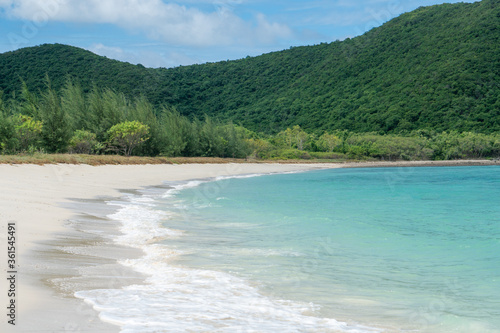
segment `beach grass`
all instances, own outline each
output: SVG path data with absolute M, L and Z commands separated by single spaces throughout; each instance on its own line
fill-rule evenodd
M 53 154 L 36 153 L 32 154 L 0 155 L 0 164 L 33 164 L 37 165 L 54 164 L 85 164 L 94 166 L 101 165 L 135 165 L 158 164 L 205 164 L 244 163 L 285 163 L 289 164 L 304 163 L 316 163 L 327 162 L 324 160 L 267 160 L 243 159 L 227 158 L 205 157 L 146 157 L 132 156 L 108 155 L 63 154 Z M 343 162 L 346 160 L 328 160 L 328 162 Z
M 0 155 L 0 164 L 8 164 L 12 165 L 25 164 L 45 165 L 48 164 L 84 164 L 93 166 L 106 165 L 145 165 L 149 164 L 153 165 L 164 164 L 217 164 L 240 163 L 292 164 L 319 164 L 323 163 L 348 165 L 353 167 L 366 166 L 394 166 L 457 165 L 498 165 L 500 161 L 496 159 L 474 160 L 458 160 L 436 161 L 421 160 L 419 161 L 383 161 L 371 159 L 360 160 L 340 158 L 334 158 L 290 159 L 283 160 L 275 159 L 256 159 L 250 158 L 246 159 L 211 157 L 151 157 L 107 155 L 65 154 L 57 154 L 35 153 L 33 154 Z
M 114 165 L 155 164 L 170 164 L 174 163 L 165 158 L 159 157 L 128 157 L 116 155 L 96 155 L 74 154 L 50 154 L 36 153 L 34 154 L 2 155 L 0 157 L 0 164 L 34 164 L 38 165 L 53 164 L 85 164 L 97 166 L 98 165 Z

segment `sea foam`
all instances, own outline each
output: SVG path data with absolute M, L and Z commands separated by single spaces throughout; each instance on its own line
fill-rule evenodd
M 137 259 L 126 259 L 119 261 L 122 265 L 130 267 L 146 276 L 144 284 L 131 285 L 120 289 L 108 289 L 88 290 L 76 292 L 75 296 L 83 299 L 99 313 L 99 317 L 104 321 L 120 326 L 122 332 L 310 332 L 349 332 L 354 333 L 379 332 L 372 328 L 351 326 L 331 318 L 322 318 L 314 315 L 319 308 L 313 304 L 273 299 L 262 294 L 252 282 L 224 272 L 201 269 L 195 269 L 172 264 L 172 259 L 183 253 L 177 249 L 168 247 L 166 240 L 182 237 L 183 231 L 166 228 L 161 223 L 169 218 L 174 214 L 156 208 L 154 197 L 131 195 L 124 201 L 116 201 L 109 203 L 118 207 L 118 211 L 108 217 L 120 223 L 122 234 L 113 239 L 118 244 L 138 248 L 144 252 L 144 256 Z M 182 189 L 198 186 L 205 181 L 193 181 L 182 184 L 177 184 L 161 196 L 162 199 L 171 198 Z

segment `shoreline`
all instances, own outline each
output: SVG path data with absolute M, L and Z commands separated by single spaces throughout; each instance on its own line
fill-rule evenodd
M 333 168 L 442 166 L 499 165 L 496 161 L 443 161 L 428 163 L 412 162 L 311 163 L 295 164 L 264 163 L 220 164 L 107 165 L 103 166 L 50 164 L 42 166 L 34 165 L 0 165 L 0 185 L 4 190 L 0 197 L 2 221 L 0 240 L 5 246 L 7 241 L 7 222 L 16 221 L 18 270 L 16 309 L 16 326 L 8 325 L 5 318 L 0 325 L 2 332 L 48 330 L 57 332 L 79 330 L 117 332 L 119 327 L 99 320 L 95 311 L 81 300 L 67 295 L 46 283 L 47 279 L 60 279 L 73 276 L 67 269 L 91 268 L 98 264 L 105 268 L 118 270 L 120 275 L 126 278 L 122 286 L 141 280 L 141 276 L 127 270 L 115 262 L 121 255 L 117 253 L 101 256 L 90 253 L 65 254 L 56 249 L 65 243 L 80 248 L 86 248 L 86 244 L 97 245 L 103 252 L 107 252 L 106 240 L 98 236 L 91 236 L 75 229 L 75 223 L 102 223 L 106 216 L 105 211 L 88 219 L 82 218 L 86 210 L 74 202 L 86 202 L 93 207 L 104 200 L 123 196 L 123 189 L 141 189 L 160 185 L 166 181 L 184 181 L 195 179 L 258 173 L 275 173 Z M 1 291 L 8 291 L 7 280 L 2 278 Z M 2 292 L 1 304 L 8 304 L 7 292 Z M 128 249 L 120 249 L 131 256 L 141 254 Z M 74 264 L 65 264 L 70 259 Z M 7 271 L 6 263 L 1 266 Z
M 81 200 L 100 200 L 120 197 L 124 194 L 119 190 L 140 189 L 161 185 L 164 181 L 185 181 L 194 179 L 257 173 L 275 173 L 321 169 L 327 166 L 267 164 L 254 164 L 120 165 L 91 166 L 87 165 L 0 165 L 0 187 L 5 190 L 0 193 L 0 210 L 2 218 L 0 241 L 4 249 L 3 272 L 7 275 L 7 228 L 9 221 L 16 224 L 16 297 L 8 297 L 9 284 L 6 278 L 1 279 L 0 288 L 2 296 L 0 302 L 7 305 L 14 299 L 15 305 L 15 326 L 8 323 L 6 305 L 0 328 L 2 332 L 44 331 L 61 332 L 80 330 L 85 331 L 101 331 L 110 332 L 119 331 L 119 327 L 97 320 L 97 313 L 88 305 L 73 296 L 64 295 L 53 287 L 47 285 L 47 280 L 68 278 L 75 275 L 72 271 L 80 269 L 79 265 L 87 269 L 94 264 L 96 256 L 91 254 L 70 256 L 59 249 L 62 243 L 76 243 L 75 247 L 85 247 L 85 242 L 93 245 L 97 243 L 106 251 L 105 241 L 96 237 L 82 237 L 83 233 L 75 231 L 74 222 L 84 211 L 75 209 L 75 202 Z M 112 265 L 121 255 L 115 254 L 108 258 L 100 258 L 99 264 Z M 129 277 L 131 271 L 125 272 L 116 264 L 112 268 L 120 270 L 120 275 Z M 77 261 L 72 264 L 66 264 L 69 259 Z M 105 213 L 100 222 L 105 221 Z M 136 275 L 131 277 L 140 278 Z

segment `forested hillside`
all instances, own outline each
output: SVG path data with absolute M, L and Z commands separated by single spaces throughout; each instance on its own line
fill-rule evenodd
M 142 94 L 149 95 L 152 87 L 151 82 L 147 81 L 150 72 L 154 72 L 154 70 L 102 57 L 80 48 L 59 44 L 46 44 L 36 47 L 31 47 L 5 53 L 0 55 L 0 89 L 8 96 L 15 92 L 19 95 L 23 80 L 31 91 L 38 91 L 44 89 L 46 75 L 49 76 L 55 89 L 61 89 L 67 81 L 68 75 L 81 85 L 85 92 L 89 92 L 93 86 L 108 87 L 132 97 Z
M 201 118 L 206 114 L 220 120 L 230 120 L 256 132 L 275 133 L 297 124 L 309 132 L 321 133 L 327 131 L 347 129 L 356 132 L 403 133 L 419 129 L 469 131 L 485 133 L 500 132 L 500 2 L 496 0 L 484 0 L 469 4 L 446 4 L 421 8 L 402 15 L 356 38 L 313 46 L 299 47 L 245 59 L 165 69 L 151 69 L 107 59 L 78 48 L 62 45 L 46 45 L 0 54 L 0 89 L 4 91 L 4 99 L 19 93 L 22 77 L 31 91 L 43 90 L 46 73 L 50 77 L 54 89 L 61 89 L 68 75 L 87 92 L 92 90 L 92 86 L 109 87 L 131 98 L 143 94 L 155 105 L 167 104 L 174 107 L 183 115 Z

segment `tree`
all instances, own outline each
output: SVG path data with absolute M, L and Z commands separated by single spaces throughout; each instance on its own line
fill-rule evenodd
M 4 154 L 9 152 L 14 151 L 17 144 L 17 139 L 15 134 L 16 134 L 14 125 L 12 121 L 12 117 L 8 117 L 4 114 L 2 101 L 0 98 L 0 153 Z
M 91 128 L 85 128 L 96 134 L 98 140 L 103 141 L 106 139 L 107 132 L 111 127 L 124 121 L 126 121 L 126 116 L 130 108 L 130 106 L 124 95 L 117 93 L 110 89 L 102 89 L 96 86 L 94 86 L 91 92 L 87 96 L 87 105 L 91 121 Z
M 69 149 L 70 153 L 85 154 L 90 154 L 95 153 L 99 150 L 104 146 L 96 140 L 96 134 L 83 130 L 77 130 L 69 142 Z
M 37 119 L 39 118 L 39 103 L 38 96 L 31 92 L 28 88 L 25 82 L 23 80 L 22 84 L 21 95 L 21 102 L 18 107 L 20 113 L 28 115 Z
M 347 141 L 351 134 L 350 132 L 346 130 L 341 130 L 343 131 L 338 131 L 339 136 L 341 139 L 342 149 L 342 153 L 346 154 L 346 147 Z
M 40 121 L 35 121 L 32 117 L 19 114 L 15 119 L 15 127 L 16 135 L 19 141 L 19 147 L 21 152 L 27 151 L 39 145 L 42 132 L 43 128 L 43 123 Z
M 227 140 L 223 137 L 221 129 L 212 119 L 207 116 L 204 123 L 202 124 L 200 132 L 200 145 L 201 151 L 203 156 L 214 157 L 223 157 L 224 155 L 225 148 L 227 145 Z
M 161 154 L 168 156 L 176 156 L 187 155 L 191 152 L 188 146 L 193 146 L 190 133 L 193 133 L 193 126 L 186 117 L 181 116 L 177 110 L 168 108 L 163 106 L 159 120 L 159 133 L 161 144 Z
M 240 158 L 246 157 L 252 152 L 248 143 L 245 139 L 245 129 L 238 127 L 231 123 L 230 123 L 222 127 L 223 131 L 223 135 L 227 143 L 223 157 L 227 157 Z
M 46 80 L 46 90 L 42 95 L 38 108 L 40 117 L 43 122 L 42 135 L 45 147 L 47 148 L 48 152 L 64 152 L 67 148 L 68 142 L 71 135 L 70 120 L 65 110 L 61 104 L 61 100 L 56 92 L 52 87 L 50 81 L 47 75 Z
M 159 154 L 161 150 L 162 140 L 160 125 L 158 118 L 155 114 L 154 106 L 143 96 L 139 96 L 130 106 L 127 116 L 127 120 L 133 121 L 136 120 L 148 126 L 149 128 L 149 138 L 135 153 L 140 155 L 155 156 Z
M 304 150 L 304 146 L 307 141 L 310 135 L 303 130 L 302 130 L 299 125 L 295 125 L 293 128 L 293 133 L 297 147 L 297 149 L 302 150 Z
M 280 132 L 278 135 L 288 148 L 291 148 L 295 147 L 299 150 L 304 150 L 304 146 L 309 138 L 309 134 L 306 133 L 299 125 L 295 125 L 292 129 L 288 128 L 284 131 Z
M 274 150 L 275 150 L 275 146 L 273 145 L 268 141 L 258 138 L 251 138 L 244 140 L 248 143 L 249 148 L 253 153 L 253 158 L 269 158 L 269 153 Z
M 333 134 L 330 134 L 326 132 L 321 136 L 319 137 L 318 142 L 318 146 L 320 147 L 322 151 L 333 152 L 336 147 L 339 146 L 342 141 L 339 137 Z
M 67 114 L 73 129 L 90 130 L 96 121 L 97 120 L 93 119 L 97 116 L 93 113 L 89 112 L 89 107 L 82 89 L 78 83 L 74 84 L 71 79 L 68 78 L 65 85 L 61 91 L 61 105 Z
M 145 125 L 138 121 L 127 121 L 114 125 L 107 131 L 110 149 L 120 151 L 118 152 L 123 152 L 125 156 L 130 156 L 134 148 L 141 144 L 150 138 L 148 137 L 149 131 L 149 126 Z

